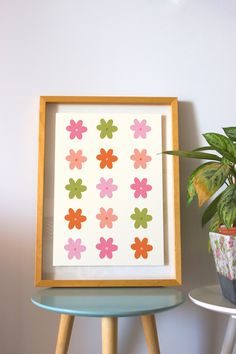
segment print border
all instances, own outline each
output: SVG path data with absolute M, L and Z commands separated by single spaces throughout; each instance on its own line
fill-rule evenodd
M 39 141 L 38 170 L 38 191 L 37 214 L 36 258 L 35 281 L 35 286 L 46 287 L 50 286 L 55 287 L 130 287 L 171 286 L 182 285 L 181 258 L 180 216 L 179 170 L 179 159 L 175 156 L 171 157 L 173 160 L 173 176 L 171 176 L 173 181 L 173 214 L 174 218 L 173 222 L 174 226 L 174 253 L 175 275 L 170 279 L 116 279 L 112 280 L 102 279 L 85 280 L 81 279 L 52 279 L 45 276 L 43 268 L 43 220 L 45 177 L 44 179 L 45 165 L 45 157 L 47 153 L 45 146 L 45 142 L 47 111 L 47 106 L 51 104 L 74 104 L 79 105 L 83 104 L 94 105 L 100 104 L 121 105 L 165 105 L 170 106 L 171 111 L 172 131 L 172 145 L 172 149 L 178 149 L 178 101 L 176 97 L 119 97 L 85 96 L 40 96 Z

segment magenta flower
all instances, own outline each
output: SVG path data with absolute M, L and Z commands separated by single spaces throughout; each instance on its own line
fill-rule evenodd
M 113 214 L 113 210 L 114 209 L 110 208 L 106 211 L 104 208 L 100 208 L 100 214 L 97 214 L 96 217 L 99 221 L 100 219 L 100 228 L 109 227 L 107 228 L 112 228 L 113 226 L 113 222 L 117 220 L 118 219 L 117 215 L 115 215 Z
M 107 240 L 102 237 L 100 239 L 100 244 L 99 242 L 96 246 L 96 248 L 101 251 L 100 252 L 99 256 L 102 260 L 104 257 L 108 257 L 110 260 L 113 256 L 112 252 L 117 251 L 118 247 L 117 245 L 113 244 L 113 238 L 108 238 Z
M 78 259 L 81 259 L 81 253 L 85 251 L 86 249 L 86 247 L 80 243 L 83 241 L 79 238 L 74 241 L 72 238 L 69 238 L 68 241 L 68 245 L 67 243 L 64 247 L 64 249 L 68 251 L 68 259 L 72 259 L 74 257 Z
M 66 160 L 69 161 L 70 161 L 69 167 L 71 168 L 69 169 L 74 169 L 76 166 L 79 169 L 83 168 L 82 167 L 82 163 L 87 161 L 87 158 L 81 154 L 83 154 L 83 152 L 82 150 L 78 150 L 76 153 L 73 149 L 70 149 L 69 153 L 71 154 L 67 156 L 66 155 Z
M 231 236 L 228 242 L 228 244 L 229 248 L 233 248 L 234 244 L 234 238 L 232 237 Z
M 146 138 L 146 133 L 150 131 L 151 129 L 151 127 L 145 124 L 147 123 L 146 120 L 142 120 L 140 123 L 137 119 L 134 119 L 134 124 L 130 126 L 130 129 L 134 131 L 134 138 L 136 139 L 140 137 L 144 139 Z
M 132 184 L 130 185 L 131 189 L 135 190 L 134 197 L 137 198 L 141 196 L 141 197 L 146 198 L 147 196 L 147 192 L 151 190 L 152 190 L 152 186 L 147 184 L 147 178 L 144 178 L 140 181 L 136 176 L 134 179 L 134 184 Z
M 82 134 L 87 131 L 87 127 L 83 126 L 83 122 L 82 120 L 78 120 L 77 124 L 74 120 L 70 120 L 70 126 L 69 124 L 66 128 L 67 131 L 70 131 L 70 139 L 74 139 L 76 136 L 78 139 L 82 139 Z
M 106 181 L 104 178 L 100 178 L 100 184 L 97 184 L 96 188 L 99 189 L 100 189 L 100 197 L 103 198 L 106 196 L 109 198 L 112 198 L 113 195 L 113 191 L 116 191 L 118 189 L 117 185 L 113 184 L 113 178 L 110 178 Z
M 135 161 L 134 162 L 134 168 L 136 169 L 140 167 L 144 169 L 146 169 L 146 163 L 152 160 L 151 156 L 147 155 L 147 151 L 148 150 L 144 149 L 140 151 L 138 149 L 134 149 L 134 154 L 130 156 L 131 160 Z

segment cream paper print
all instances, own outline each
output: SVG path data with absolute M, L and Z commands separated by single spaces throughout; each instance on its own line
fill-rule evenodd
M 55 147 L 54 215 L 53 242 L 53 266 L 127 266 L 164 265 L 163 207 L 162 156 L 157 154 L 162 150 L 162 136 L 161 131 L 162 125 L 161 114 L 132 114 L 56 113 Z

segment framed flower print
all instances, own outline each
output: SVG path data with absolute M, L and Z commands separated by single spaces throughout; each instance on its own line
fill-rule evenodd
M 176 98 L 141 97 L 74 97 L 42 96 L 40 101 L 38 191 L 37 237 L 36 246 L 36 286 L 87 287 L 99 286 L 107 287 L 179 285 L 181 280 L 180 225 L 179 206 L 179 175 L 178 158 L 160 154 L 164 150 L 178 149 L 178 110 Z

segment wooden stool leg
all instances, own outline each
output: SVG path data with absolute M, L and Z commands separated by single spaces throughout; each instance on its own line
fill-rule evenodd
M 117 354 L 117 318 L 115 317 L 106 317 L 102 318 L 102 354 Z
M 74 316 L 66 315 L 61 313 L 57 341 L 55 354 L 67 354 L 70 340 L 73 324 L 74 320 Z
M 156 326 L 155 317 L 154 315 L 143 315 L 145 316 L 141 316 L 141 319 L 145 336 L 149 354 L 160 354 L 160 351 L 158 338 Z

